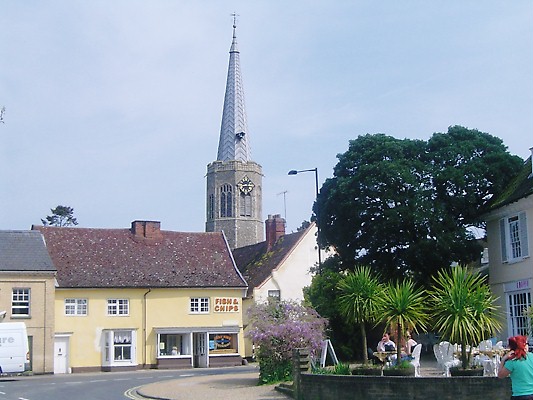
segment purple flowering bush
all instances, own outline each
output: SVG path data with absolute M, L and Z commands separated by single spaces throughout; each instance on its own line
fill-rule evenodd
M 293 348 L 310 348 L 311 357 L 315 357 L 320 353 L 325 334 L 327 320 L 323 318 L 313 309 L 291 301 L 281 301 L 271 300 L 266 303 L 254 304 L 248 312 L 250 327 L 246 335 L 254 342 L 257 350 L 256 354 L 259 362 L 261 383 L 268 383 L 291 380 L 292 376 L 291 360 Z

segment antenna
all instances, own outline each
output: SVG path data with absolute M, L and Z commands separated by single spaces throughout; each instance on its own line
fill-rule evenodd
M 277 194 L 279 197 L 279 195 L 283 195 L 284 207 L 284 216 L 285 222 L 287 221 L 286 212 L 286 194 L 289 192 L 286 190 Z
M 4 105 L 0 110 L 0 122 L 4 123 L 5 107 Z

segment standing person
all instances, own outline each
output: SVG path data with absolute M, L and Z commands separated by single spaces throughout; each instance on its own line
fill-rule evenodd
M 514 336 L 509 339 L 509 346 L 511 351 L 502 357 L 501 364 L 498 373 L 498 378 L 504 378 L 508 376 L 511 378 L 512 390 L 512 399 L 533 400 L 533 356 L 527 351 L 529 350 L 526 336 Z
M 377 351 L 380 352 L 388 351 L 392 351 L 396 350 L 396 344 L 390 339 L 390 335 L 387 331 L 385 334 L 384 332 L 382 339 L 378 342 L 377 347 Z

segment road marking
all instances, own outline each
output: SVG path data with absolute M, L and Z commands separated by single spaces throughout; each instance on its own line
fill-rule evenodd
M 17 398 L 20 400 L 30 400 L 22 397 Z
M 138 387 L 131 388 L 127 390 L 124 392 L 124 396 L 130 399 L 135 400 L 145 399 L 145 397 L 143 397 L 137 394 L 137 389 L 141 388 L 143 386 L 136 386 Z
M 108 380 L 104 379 L 99 379 L 101 380 L 91 380 L 88 382 L 92 383 L 101 382 L 105 382 Z
M 182 374 L 177 376 L 181 377 L 191 377 L 196 375 L 193 374 Z

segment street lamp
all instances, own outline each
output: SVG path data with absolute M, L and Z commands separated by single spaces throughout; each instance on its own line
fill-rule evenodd
M 319 190 L 318 175 L 318 171 L 317 167 L 312 169 L 298 170 L 290 170 L 287 175 L 296 175 L 300 173 L 307 172 L 314 172 L 315 174 L 315 182 L 316 196 L 316 200 L 318 200 Z M 320 231 L 318 223 L 318 214 L 317 216 L 317 224 L 316 222 L 317 230 L 317 238 L 318 260 L 318 268 L 319 274 L 321 271 L 321 254 L 319 240 Z

